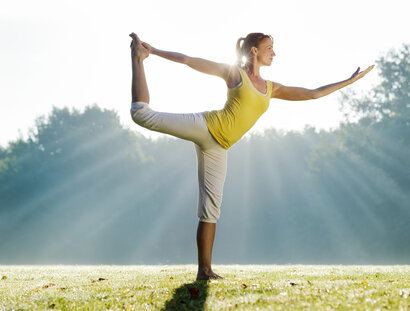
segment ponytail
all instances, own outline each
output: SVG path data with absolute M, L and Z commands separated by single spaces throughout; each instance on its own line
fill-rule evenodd
M 242 37 L 238 39 L 236 45 L 236 50 L 237 58 L 236 65 L 240 66 L 241 68 L 243 67 L 245 62 L 244 63 L 244 58 L 246 57 L 243 52 L 243 48 L 245 39 L 246 38 Z

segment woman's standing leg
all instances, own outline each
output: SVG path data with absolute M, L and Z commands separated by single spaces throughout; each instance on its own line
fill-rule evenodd
M 220 207 L 222 202 L 223 188 L 225 180 L 227 164 L 227 151 L 215 141 L 208 131 L 208 137 L 203 142 L 201 146 L 195 145 L 196 149 L 198 162 L 198 175 L 199 189 L 198 212 L 199 221 L 198 225 L 197 234 L 198 260 L 198 271 L 197 280 L 205 279 L 222 278 L 213 271 L 211 266 L 212 258 L 212 254 L 216 228 L 216 223 L 220 215 Z
M 197 231 L 197 237 L 198 259 L 198 265 L 197 280 L 207 280 L 213 278 L 223 278 L 212 271 L 212 255 L 214 239 L 215 239 L 216 223 L 208 223 L 199 221 Z

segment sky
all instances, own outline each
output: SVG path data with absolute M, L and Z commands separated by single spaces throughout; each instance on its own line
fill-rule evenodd
M 35 1 L 23 0 L 10 1 L 0 0 L 1 7 L 0 14 L 0 146 L 21 137 L 25 138 L 35 126 L 35 120 L 50 113 L 53 107 L 68 107 L 82 110 L 87 106 L 96 104 L 103 108 L 116 110 L 124 126 L 149 136 L 149 132 L 132 123 L 129 114 L 131 98 L 131 66 L 128 33 L 135 32 L 145 41 L 157 48 L 174 51 L 219 62 L 234 63 L 236 40 L 251 32 L 263 32 L 273 36 L 275 56 L 272 66 L 263 68 L 261 73 L 264 78 L 287 85 L 314 88 L 348 78 L 359 66 L 364 69 L 390 50 L 409 42 L 410 20 L 408 16 L 410 5 L 408 0 L 381 1 L 377 0 L 347 0 L 340 2 L 322 0 L 254 1 L 231 0 L 225 1 L 160 0 L 150 1 L 39 0 Z M 144 62 L 153 109 L 171 112 L 196 112 L 222 108 L 226 100 L 226 87 L 222 79 L 196 72 L 188 67 L 152 55 Z M 340 91 L 315 101 L 292 102 L 272 99 L 269 108 L 251 131 L 259 132 L 268 127 L 286 130 L 301 130 L 307 125 L 325 129 L 336 128 L 343 117 L 339 109 Z M 360 94 L 369 91 L 378 81 L 377 67 L 368 76 L 347 88 Z

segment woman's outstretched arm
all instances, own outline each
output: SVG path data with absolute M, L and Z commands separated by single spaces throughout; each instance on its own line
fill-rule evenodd
M 227 64 L 215 62 L 201 58 L 193 57 L 177 52 L 166 51 L 155 48 L 144 42 L 143 46 L 147 48 L 150 54 L 156 55 L 169 60 L 187 65 L 192 68 L 203 73 L 217 76 L 222 78 L 228 83 L 229 79 L 232 74 L 232 66 Z
M 365 70 L 360 72 L 360 66 L 356 71 L 350 78 L 339 82 L 323 86 L 316 89 L 309 89 L 298 87 L 290 87 L 282 85 L 278 83 L 272 82 L 273 86 L 271 98 L 277 98 L 287 100 L 295 100 L 293 101 L 316 99 L 330 94 L 346 86 L 351 84 L 365 76 L 369 72 L 374 68 L 374 64 Z

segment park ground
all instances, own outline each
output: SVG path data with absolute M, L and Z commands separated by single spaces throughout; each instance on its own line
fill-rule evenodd
M 65 265 L 25 266 L 0 266 L 0 310 L 410 310 L 410 266 L 352 266 L 330 265 L 216 265 L 213 270 L 226 278 L 221 280 L 195 281 L 196 269 L 195 265 L 153 266 L 70 266 Z

